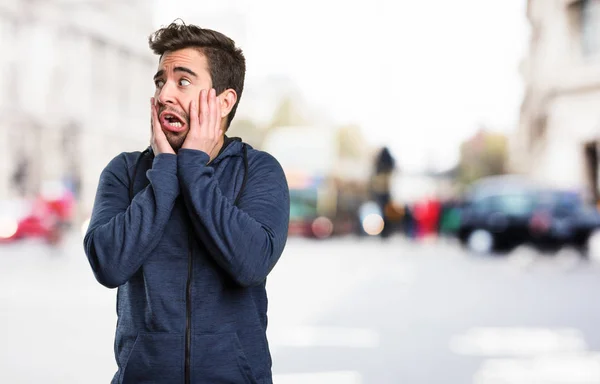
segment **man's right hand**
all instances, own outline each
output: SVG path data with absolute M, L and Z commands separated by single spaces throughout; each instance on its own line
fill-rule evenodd
M 151 138 L 150 142 L 154 155 L 156 156 L 162 153 L 166 153 L 175 154 L 174 150 L 169 143 L 162 129 L 158 115 L 156 103 L 154 98 L 151 98 Z

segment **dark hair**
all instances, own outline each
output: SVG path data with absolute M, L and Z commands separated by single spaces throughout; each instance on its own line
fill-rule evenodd
M 165 27 L 161 28 L 148 37 L 149 45 L 153 52 L 161 57 L 166 53 L 186 48 L 195 47 L 206 56 L 213 85 L 218 95 L 227 89 L 233 89 L 237 94 L 237 101 L 229 113 L 226 128 L 228 128 L 235 115 L 243 91 L 246 68 L 245 58 L 241 49 L 236 47 L 233 40 L 221 33 L 193 25 L 187 25 L 182 21 L 180 25 L 176 21 Z

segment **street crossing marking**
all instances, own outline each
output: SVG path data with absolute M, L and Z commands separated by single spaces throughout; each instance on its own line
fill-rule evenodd
M 465 334 L 453 337 L 450 342 L 450 348 L 455 354 L 486 357 L 473 378 L 473 384 L 530 384 L 534 383 L 571 384 L 600 384 L 600 352 L 589 352 L 582 331 L 571 328 L 482 328 L 469 329 Z
M 473 356 L 529 356 L 541 354 L 573 352 L 580 352 L 586 350 L 587 346 L 580 331 L 570 328 L 551 329 L 547 328 L 482 328 L 472 328 L 463 335 L 453 337 L 450 342 L 450 349 L 457 354 Z
M 530 359 L 489 359 L 484 362 L 474 377 L 473 384 L 525 384 L 540 383 L 563 384 L 600 384 L 600 353 L 588 353 L 587 354 L 542 356 Z

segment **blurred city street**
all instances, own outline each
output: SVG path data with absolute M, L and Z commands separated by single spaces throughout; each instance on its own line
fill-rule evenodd
M 137 212 L 112 203 L 112 198 L 164 214 L 158 196 L 170 185 L 152 181 L 155 207 L 133 195 L 162 168 L 143 151 L 152 143 L 168 140 L 163 149 L 177 154 L 177 179 L 184 186 L 188 167 L 211 187 L 175 210 L 165 227 L 175 233 L 154 249 L 179 243 L 194 246 L 193 237 L 179 239 L 180 217 L 199 217 L 195 239 L 205 251 L 227 240 L 232 249 L 260 253 L 259 262 L 209 259 L 189 270 L 195 282 L 215 283 L 213 288 L 188 286 L 180 303 L 168 288 L 187 279 L 170 258 L 156 268 L 155 280 L 125 273 L 107 260 L 106 278 L 139 286 L 118 308 L 123 317 L 132 312 L 137 335 L 178 328 L 183 311 L 161 311 L 167 304 L 196 303 L 207 297 L 222 309 L 211 312 L 186 306 L 186 351 L 179 360 L 165 342 L 147 344 L 164 357 L 139 350 L 140 372 L 156 378 L 151 369 L 163 364 L 188 368 L 193 355 L 211 362 L 208 375 L 218 359 L 193 352 L 196 319 L 204 317 L 240 344 L 229 363 L 247 377 L 265 375 L 263 335 L 255 339 L 256 322 L 242 311 L 249 308 L 264 320 L 264 292 L 240 305 L 237 286 L 230 287 L 215 268 L 229 265 L 240 280 L 263 280 L 269 265 L 269 255 L 287 230 L 288 242 L 284 254 L 267 279 L 268 335 L 275 384 L 600 384 L 600 237 L 600 0 L 317 1 L 235 0 L 216 1 L 2 0 L 0 4 L 0 181 L 0 384 L 109 384 L 116 370 L 114 350 L 132 362 L 133 333 L 115 341 L 117 291 L 97 283 L 83 249 L 82 231 L 99 229 L 94 223 L 124 222 L 122 229 L 94 239 L 94 246 L 122 248 L 121 261 L 130 256 L 129 231 L 160 223 L 148 214 L 141 214 L 144 225 L 130 225 Z M 204 167 L 186 161 L 179 149 L 198 137 L 187 133 L 204 131 L 207 106 L 211 117 L 215 104 L 222 108 L 219 151 Z M 220 231 L 201 230 L 211 224 L 194 206 L 199 202 L 215 209 L 210 217 Z M 229 161 L 239 139 L 240 167 L 224 165 Z M 258 160 L 273 157 L 279 165 L 266 172 Z M 112 166 L 123 152 L 128 160 L 117 176 Z M 215 88 L 216 103 L 201 103 L 210 87 Z M 168 64 L 183 52 L 190 62 Z M 231 196 L 238 213 L 225 210 Z M 199 106 L 197 127 L 190 106 Z M 198 341 L 203 350 L 223 350 Z M 155 323 L 174 323 L 175 327 L 155 328 Z M 193 370 L 187 369 L 187 381 L 196 381 Z M 105 245 L 123 233 L 125 241 Z M 254 208 L 266 203 L 278 209 Z M 281 192 L 264 192 L 275 185 Z
M 467 254 L 454 244 L 439 242 L 417 244 L 398 236 L 388 239 L 344 237 L 320 242 L 291 237 L 283 257 L 269 277 L 269 336 L 273 359 L 274 382 L 278 384 L 302 383 L 355 384 L 418 383 L 477 384 L 600 383 L 600 306 L 596 297 L 600 289 L 600 268 L 596 263 L 580 260 L 565 249 L 554 255 L 541 255 L 527 249 L 519 249 L 506 256 L 476 256 Z M 83 253 L 80 236 L 74 234 L 57 249 L 37 242 L 14 243 L 0 248 L 0 300 L 2 304 L 0 356 L 0 383 L 108 383 L 115 369 L 113 350 L 115 319 L 115 291 L 100 286 L 94 279 Z

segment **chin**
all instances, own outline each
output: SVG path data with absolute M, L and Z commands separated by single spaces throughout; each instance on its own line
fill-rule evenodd
M 167 135 L 167 140 L 172 148 L 176 152 L 181 148 L 184 142 L 187 135 L 187 133 L 185 134 L 179 135 L 175 135 L 171 134 Z

